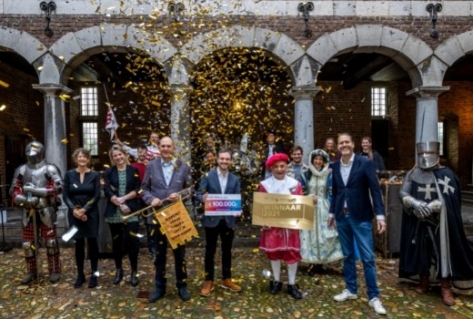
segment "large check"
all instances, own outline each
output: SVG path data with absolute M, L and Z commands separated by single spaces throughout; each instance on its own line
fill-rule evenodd
M 205 202 L 205 216 L 238 216 L 242 214 L 241 205 L 241 194 L 207 194 Z
M 314 210 L 314 206 L 312 198 L 307 196 L 274 194 L 255 192 L 253 194 L 252 220 L 252 224 L 256 225 L 277 227 L 294 229 L 313 230 Z

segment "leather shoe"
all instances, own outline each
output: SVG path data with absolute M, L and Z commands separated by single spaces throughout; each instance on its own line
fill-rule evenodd
M 415 288 L 415 291 L 420 294 L 425 294 L 428 292 L 430 284 L 429 280 L 429 276 L 421 276 L 419 285 Z
M 97 285 L 97 281 L 98 277 L 94 275 L 91 275 L 88 285 L 88 288 L 95 288 Z
M 30 283 L 32 281 L 37 278 L 37 274 L 28 273 L 21 281 L 21 284 L 25 285 Z
M 84 274 L 79 274 L 74 284 L 74 288 L 76 288 L 76 289 L 81 287 L 84 283 L 86 279 Z
M 149 296 L 149 302 L 152 303 L 153 303 L 164 297 L 166 293 L 166 289 L 162 288 L 156 288 L 154 292 Z
M 214 288 L 214 285 L 212 280 L 206 280 L 203 285 L 201 289 L 200 295 L 206 297 L 210 296 L 211 292 Z
M 139 279 L 136 271 L 132 271 L 131 274 L 130 284 L 134 287 L 136 287 L 139 283 Z
M 122 281 L 123 277 L 123 269 L 116 269 L 116 272 L 113 280 L 113 284 L 116 285 L 120 283 Z
M 53 272 L 49 275 L 49 280 L 51 283 L 55 283 L 59 281 L 61 277 L 61 275 L 59 273 Z
M 184 287 L 178 288 L 178 294 L 181 299 L 181 300 L 186 301 L 190 300 L 191 298 L 190 294 L 185 286 Z
M 294 285 L 287 285 L 287 290 L 288 294 L 294 298 L 295 299 L 302 299 L 302 295 L 301 291 L 300 291 L 298 286 L 296 284 Z
M 282 286 L 283 284 L 282 282 L 274 281 L 270 281 L 270 292 L 273 296 L 274 295 L 278 293 L 282 290 Z
M 441 293 L 442 301 L 445 305 L 449 306 L 453 306 L 455 303 L 454 297 L 453 293 L 451 289 L 451 283 L 449 279 L 441 279 Z
M 222 280 L 222 282 L 221 287 L 232 291 L 235 292 L 239 292 L 243 289 L 241 287 L 233 282 L 231 278 L 230 278 Z

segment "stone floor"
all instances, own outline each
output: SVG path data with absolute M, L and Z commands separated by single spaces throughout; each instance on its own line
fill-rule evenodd
M 49 318 L 229 318 L 374 318 L 379 317 L 368 305 L 363 281 L 359 283 L 359 299 L 340 303 L 333 301 L 332 297 L 344 288 L 339 261 L 328 266 L 324 273 L 312 278 L 305 274 L 305 264 L 300 265 L 297 280 L 305 295 L 304 299 L 295 301 L 284 292 L 273 297 L 268 291 L 268 280 L 262 276 L 262 270 L 271 268 L 265 256 L 254 247 L 240 247 L 234 249 L 233 270 L 233 277 L 243 288 L 242 293 L 232 293 L 217 287 L 209 298 L 199 296 L 199 290 L 203 277 L 203 248 L 200 239 L 194 239 L 194 245 L 187 248 L 188 285 L 193 298 L 189 302 L 181 302 L 174 287 L 173 260 L 172 255 L 169 251 L 168 276 L 168 292 L 165 298 L 153 304 L 148 303 L 147 297 L 152 288 L 154 270 L 146 250 L 142 249 L 139 262 L 140 283 L 139 287 L 132 287 L 128 282 L 130 270 L 125 268 L 125 279 L 120 285 L 114 286 L 112 280 L 114 273 L 113 260 L 103 258 L 100 262 L 99 286 L 93 289 L 86 288 L 74 289 L 75 272 L 73 248 L 62 248 L 63 275 L 60 283 L 52 284 L 46 280 L 26 286 L 19 284 L 24 274 L 24 264 L 21 250 L 16 248 L 0 255 L 0 318 L 26 318 L 30 319 Z M 473 318 L 472 291 L 466 291 L 456 297 L 456 305 L 449 307 L 442 304 L 439 297 L 439 287 L 435 287 L 426 295 L 420 296 L 413 289 L 412 284 L 401 282 L 397 279 L 398 259 L 384 259 L 379 256 L 377 260 L 378 281 L 381 289 L 381 298 L 387 310 L 387 318 Z M 47 268 L 45 258 L 41 258 L 43 273 Z M 359 276 L 362 277 L 362 267 L 358 265 Z M 221 274 L 219 266 L 215 275 Z M 218 252 L 215 260 L 221 260 Z M 128 263 L 125 258 L 124 267 L 128 267 Z

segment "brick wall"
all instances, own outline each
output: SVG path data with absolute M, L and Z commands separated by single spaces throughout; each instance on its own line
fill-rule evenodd
M 457 118 L 457 131 L 458 135 L 451 138 L 457 139 L 458 149 L 450 152 L 455 154 L 450 159 L 452 167 L 458 175 L 463 187 L 468 184 L 472 184 L 473 146 L 473 86 L 472 82 L 447 82 L 442 85 L 450 86 L 450 90 L 440 96 L 438 101 L 439 109 L 439 116 L 441 120 L 444 117 L 451 118 L 454 114 Z M 447 141 L 449 153 L 449 144 L 456 144 L 451 141 Z
M 453 35 L 462 33 L 472 29 L 472 17 L 439 17 L 437 25 L 440 35 L 438 39 L 431 38 L 429 33 L 432 28 L 432 23 L 428 16 L 424 18 L 408 16 L 404 17 L 325 17 L 310 18 L 309 27 L 313 33 L 311 38 L 306 38 L 303 33 L 305 25 L 302 17 L 234 16 L 230 17 L 222 16 L 215 17 L 200 15 L 177 24 L 168 15 L 156 20 L 151 19 L 147 16 L 113 16 L 109 17 L 98 15 L 75 16 L 67 15 L 54 15 L 51 20 L 50 27 L 55 33 L 51 38 L 44 35 L 45 21 L 40 16 L 18 15 L 2 15 L 0 19 L 0 25 L 27 32 L 37 38 L 48 46 L 56 41 L 68 32 L 73 32 L 105 22 L 130 25 L 132 23 L 139 24 L 143 23 L 147 25 L 147 32 L 165 31 L 161 35 L 178 47 L 186 42 L 197 34 L 236 24 L 243 25 L 250 25 L 284 33 L 293 39 L 301 45 L 308 46 L 323 34 L 332 32 L 339 29 L 352 27 L 357 24 L 380 24 L 392 27 L 413 35 L 421 39 L 433 48 Z M 195 23 L 199 20 L 206 23 Z

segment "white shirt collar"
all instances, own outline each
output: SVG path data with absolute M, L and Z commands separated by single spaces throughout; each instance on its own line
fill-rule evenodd
M 343 161 L 341 156 L 341 166 L 351 166 L 354 160 L 355 154 L 356 153 L 353 153 L 348 163 L 346 165 Z

